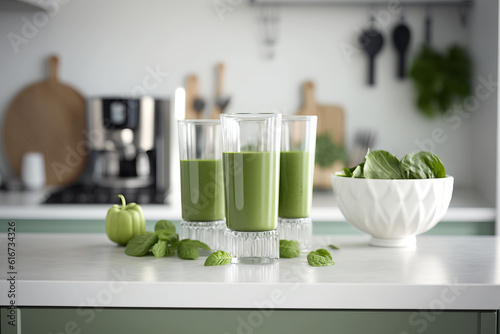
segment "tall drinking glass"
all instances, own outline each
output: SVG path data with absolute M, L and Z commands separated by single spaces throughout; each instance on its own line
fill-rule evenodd
M 228 249 L 236 263 L 270 263 L 279 258 L 279 238 L 277 230 L 279 179 L 279 170 L 281 131 L 281 114 L 221 114 L 221 120 L 223 143 L 223 159 L 225 195 L 226 221 L 227 225 L 226 238 Z
M 317 116 L 282 116 L 282 128 L 280 162 L 279 210 L 278 228 L 281 239 L 299 241 L 302 251 L 310 250 L 312 239 L 312 221 L 309 217 L 312 201 L 317 121 Z
M 194 239 L 202 241 L 214 249 L 220 249 L 226 247 L 223 245 L 225 225 L 224 195 L 222 157 L 222 136 L 220 124 L 220 120 L 180 120 L 178 124 L 181 184 L 181 195 L 182 217 L 180 235 L 181 239 Z

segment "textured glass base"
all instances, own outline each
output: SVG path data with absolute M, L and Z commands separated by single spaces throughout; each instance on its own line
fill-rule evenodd
M 232 256 L 232 263 L 261 264 L 274 263 L 279 257 L 279 235 L 277 230 L 258 232 L 247 232 L 233 231 L 229 229 L 225 231 L 227 246 L 227 250 Z
M 226 229 L 226 224 L 225 220 L 210 221 L 202 222 L 183 221 L 180 222 L 180 227 L 179 239 L 189 239 L 198 240 L 205 243 L 213 250 L 224 250 L 226 247 L 224 236 L 224 232 Z
M 295 240 L 299 242 L 302 251 L 309 251 L 312 246 L 312 222 L 311 218 L 278 218 L 278 228 L 280 239 L 287 240 Z

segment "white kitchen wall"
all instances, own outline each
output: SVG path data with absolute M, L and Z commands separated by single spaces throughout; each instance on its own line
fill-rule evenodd
M 130 94 L 148 73 L 148 67 L 169 73 L 150 94 L 157 96 L 172 96 L 176 87 L 182 86 L 188 73 L 197 73 L 200 77 L 202 94 L 210 98 L 214 93 L 214 69 L 217 62 L 226 62 L 225 90 L 233 97 L 228 112 L 250 112 L 279 111 L 294 114 L 301 106 L 300 86 L 307 79 L 316 83 L 318 101 L 325 104 L 339 104 L 345 109 L 347 145 L 351 149 L 355 130 L 362 128 L 376 128 L 378 133 L 376 148 L 389 150 L 398 156 L 423 148 L 434 150 L 444 162 L 448 173 L 455 176 L 457 185 L 469 186 L 484 182 L 484 195 L 493 196 L 495 187 L 488 180 L 475 178 L 478 156 L 496 155 L 493 145 L 481 145 L 481 141 L 475 140 L 475 133 L 480 133 L 483 122 L 489 138 L 496 138 L 496 126 L 489 121 L 496 116 L 496 109 L 489 112 L 488 117 L 474 121 L 481 110 L 464 120 L 459 129 L 452 129 L 450 123 L 440 119 L 430 120 L 421 116 L 414 106 L 414 92 L 410 80 L 399 81 L 395 76 L 396 56 L 389 34 L 400 15 L 385 15 L 389 11 L 383 6 L 374 9 L 381 16 L 385 45 L 376 62 L 376 87 L 366 86 L 367 58 L 358 50 L 347 60 L 340 45 L 355 45 L 360 28 L 367 23 L 369 8 L 358 6 L 301 6 L 280 8 L 280 36 L 274 60 L 265 59 L 262 54 L 261 35 L 259 29 L 259 14 L 262 8 L 250 6 L 247 1 L 215 0 L 229 6 L 221 18 L 210 0 L 167 1 L 163 0 L 128 1 L 121 0 L 65 0 L 55 15 L 25 44 L 20 45 L 17 54 L 7 38 L 9 31 L 21 35 L 25 20 L 32 21 L 35 11 L 0 11 L 0 117 L 4 113 L 11 98 L 27 84 L 43 79 L 46 74 L 46 58 L 53 53 L 60 55 L 60 78 L 78 89 L 86 96 L 118 94 Z M 431 8 L 433 19 L 432 41 L 435 47 L 445 49 L 453 43 L 474 47 L 473 57 L 491 59 L 490 49 L 481 50 L 483 44 L 491 43 L 496 50 L 496 35 L 485 35 L 483 41 L 471 40 L 471 22 L 480 18 L 471 14 L 465 25 L 461 25 L 459 9 L 449 8 Z M 425 8 L 415 6 L 404 9 L 404 14 L 412 29 L 410 56 L 414 56 L 422 43 Z M 434 129 L 443 129 L 446 138 L 443 143 L 429 144 Z M 496 73 L 496 66 L 489 63 L 484 67 L 476 66 L 475 76 Z M 487 173 L 494 175 L 495 165 L 483 166 Z M 493 22 L 485 22 L 476 29 L 486 29 L 490 24 L 496 24 L 496 15 Z M 496 98 L 488 101 L 488 108 L 496 108 Z M 2 159 L 0 169 L 5 172 L 7 163 Z M 479 4 L 492 0 L 478 0 Z
M 471 113 L 474 134 L 473 138 L 472 161 L 474 161 L 474 169 L 472 173 L 478 188 L 485 197 L 491 199 L 495 199 L 497 167 L 496 161 L 497 157 L 497 121 L 498 109 L 497 94 L 492 91 L 490 96 L 480 101 L 479 107 Z M 488 77 L 492 78 L 494 82 L 498 82 L 498 35 L 499 31 L 498 20 L 498 1 L 480 0 L 470 13 L 471 33 L 470 46 L 472 55 L 475 61 L 474 66 L 474 78 L 473 82 L 474 92 L 477 96 L 476 89 L 483 85 L 485 78 L 488 83 Z M 487 92 L 480 88 L 479 94 Z

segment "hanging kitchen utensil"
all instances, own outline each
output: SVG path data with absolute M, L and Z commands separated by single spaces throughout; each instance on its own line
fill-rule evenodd
M 84 170 L 87 160 L 86 115 L 84 98 L 75 90 L 71 87 L 63 84 L 59 81 L 57 71 L 58 59 L 55 55 L 49 58 L 49 78 L 29 86 L 22 90 L 12 101 L 6 113 L 3 126 L 3 141 L 5 153 L 14 173 L 20 175 L 22 158 L 25 153 L 33 151 L 40 152 L 44 155 L 47 185 L 62 185 L 76 181 Z
M 205 107 L 205 101 L 199 96 L 198 87 L 198 76 L 193 74 L 188 77 L 186 81 L 186 90 L 185 119 L 199 119 L 203 118 L 203 111 Z
M 405 22 L 403 15 L 400 22 L 395 27 L 393 31 L 393 42 L 398 54 L 398 61 L 397 74 L 398 78 L 403 79 L 406 74 L 405 66 L 406 60 L 406 56 L 410 41 L 411 37 L 411 33 L 409 28 Z
M 271 5 L 267 6 L 263 6 L 261 14 L 260 23 L 262 35 L 265 57 L 269 59 L 273 59 L 275 55 L 275 47 L 277 43 L 278 38 L 279 26 L 279 18 L 277 8 Z
M 374 18 L 372 14 L 370 21 L 370 27 L 362 31 L 361 35 L 359 37 L 359 42 L 361 46 L 364 51 L 368 56 L 369 61 L 368 68 L 368 85 L 374 85 L 375 81 L 375 68 L 374 70 L 375 62 L 375 56 L 379 53 L 382 48 L 384 43 L 384 39 L 380 32 L 375 29 L 374 22 Z
M 432 23 L 431 19 L 429 6 L 427 6 L 426 9 L 426 14 L 424 28 L 425 26 L 424 36 L 425 34 L 425 42 L 429 47 L 431 43 L 431 35 Z
M 210 118 L 215 119 L 219 119 L 220 114 L 224 112 L 230 102 L 230 96 L 224 96 L 222 92 L 223 90 L 223 79 L 225 68 L 224 63 L 218 63 L 216 69 L 216 86 L 215 103 L 215 107 Z

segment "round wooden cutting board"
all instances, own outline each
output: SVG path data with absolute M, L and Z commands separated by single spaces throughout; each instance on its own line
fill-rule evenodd
M 26 152 L 36 151 L 44 153 L 47 185 L 63 185 L 77 180 L 85 168 L 88 153 L 87 149 L 85 132 L 86 116 L 84 98 L 74 89 L 59 82 L 57 75 L 58 59 L 55 55 L 49 58 L 49 78 L 43 81 L 31 85 L 22 90 L 12 101 L 6 113 L 3 125 L 3 142 L 6 157 L 14 172 L 19 176 L 23 157 Z

